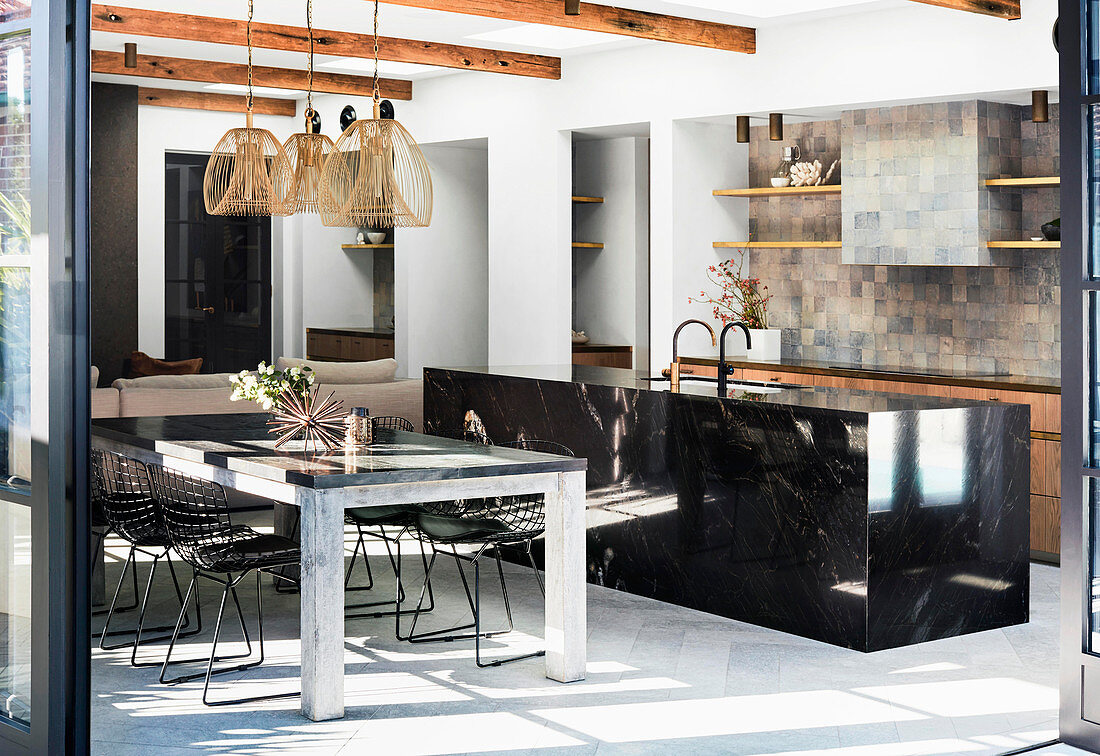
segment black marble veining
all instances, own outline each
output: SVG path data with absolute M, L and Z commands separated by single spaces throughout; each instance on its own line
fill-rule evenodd
M 312 488 L 327 488 L 443 480 L 499 475 L 575 471 L 585 469 L 585 460 L 498 447 L 489 447 L 450 439 L 392 430 L 376 430 L 374 444 L 349 452 L 339 449 L 332 452 L 305 452 L 301 441 L 289 441 L 279 452 L 274 449 L 276 437 L 270 434 L 265 413 L 117 418 L 92 420 L 92 435 L 180 459 L 202 463 L 257 477 Z
M 759 386 L 735 386 L 729 399 L 717 399 L 715 384 L 685 382 L 677 395 L 631 371 L 581 366 L 525 368 L 425 369 L 425 423 L 429 430 L 455 426 L 469 408 L 478 412 L 494 439 L 545 438 L 561 442 L 588 459 L 588 580 L 638 594 L 859 650 L 872 651 L 1025 622 L 1028 615 L 1029 411 L 1027 406 L 818 388 L 761 393 Z

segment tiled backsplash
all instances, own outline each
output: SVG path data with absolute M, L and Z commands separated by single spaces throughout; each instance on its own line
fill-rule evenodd
M 763 249 L 750 252 L 752 274 L 760 277 L 774 297 L 769 308 L 771 326 L 783 329 L 783 356 L 894 367 L 946 368 L 1050 377 L 1059 375 L 1060 312 L 1059 259 L 1057 250 L 1024 250 L 1016 267 L 986 267 L 844 264 L 841 249 Z M 839 199 L 782 197 L 750 200 L 750 227 L 756 240 L 839 238 Z M 840 138 L 840 121 L 787 124 L 784 143 L 768 142 L 766 126 L 752 129 L 749 174 L 754 186 L 765 185 L 782 157 L 782 144 L 802 143 L 804 158 L 820 158 L 826 167 Z M 1057 110 L 1053 107 L 1049 124 L 1032 124 L 1024 107 L 1000 106 L 1020 122 L 1018 162 L 1008 164 L 1006 175 L 1057 175 Z M 1021 204 L 1025 235 L 1036 235 L 1035 225 L 1057 217 L 1057 190 L 1045 189 L 1001 190 L 1001 202 Z

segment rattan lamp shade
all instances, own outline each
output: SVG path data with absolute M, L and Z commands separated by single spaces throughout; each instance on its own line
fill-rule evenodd
M 252 127 L 252 112 L 248 112 L 246 128 L 231 129 L 219 141 L 209 159 L 204 178 L 204 198 L 206 210 L 210 215 L 251 216 L 276 216 L 289 215 L 286 205 L 290 181 L 290 168 L 282 146 L 269 130 Z
M 325 134 L 307 133 L 294 133 L 283 146 L 285 151 L 290 171 L 290 180 L 286 202 L 288 214 L 320 212 L 320 191 L 322 171 L 333 149 L 333 142 Z
M 430 225 L 433 203 L 432 182 L 426 159 L 411 135 L 396 120 L 380 118 L 376 103 L 374 118 L 355 121 L 337 140 L 325 165 L 322 176 L 321 209 L 322 223 L 328 226 L 389 228 L 394 227 L 421 227 Z

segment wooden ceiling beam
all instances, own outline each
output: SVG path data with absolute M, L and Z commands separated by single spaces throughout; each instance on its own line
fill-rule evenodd
M 138 54 L 137 68 L 125 68 L 123 53 L 93 50 L 91 54 L 91 73 L 175 80 L 246 85 L 248 81 L 247 66 L 243 64 L 173 58 Z M 373 78 L 314 71 L 313 90 L 317 92 L 370 97 L 373 93 Z M 284 69 L 253 65 L 253 84 L 257 87 L 269 87 L 305 91 L 307 84 L 307 73 L 303 70 Z M 408 81 L 380 78 L 379 83 L 382 96 L 389 99 L 412 100 L 412 83 Z
M 241 95 L 144 87 L 138 87 L 138 105 L 190 109 L 209 111 L 221 111 L 241 113 L 246 110 L 246 97 Z M 253 97 L 253 112 L 259 114 L 293 117 L 296 115 L 296 104 L 294 100 L 262 97 Z
M 628 36 L 651 40 L 753 54 L 756 48 L 756 30 L 752 28 L 582 2 L 579 15 L 565 15 L 562 0 L 383 0 L 387 4 L 495 18 L 518 22 L 539 24 Z
M 1021 18 L 1021 5 L 1020 0 L 913 0 L 921 3 L 979 14 L 992 16 L 1010 20 L 1016 20 Z
M 388 37 L 379 37 L 379 55 L 382 60 L 444 67 L 455 69 L 508 74 L 550 79 L 561 79 L 561 58 L 501 51 L 476 47 Z M 244 46 L 246 37 L 246 21 L 96 4 L 92 6 L 91 27 L 93 31 Z M 320 54 L 368 59 L 373 57 L 373 38 L 370 34 L 314 29 L 315 52 Z M 253 46 L 258 48 L 307 53 L 309 46 L 308 31 L 300 27 L 253 22 L 252 29 Z

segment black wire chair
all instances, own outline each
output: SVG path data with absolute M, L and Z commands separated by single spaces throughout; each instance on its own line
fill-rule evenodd
M 260 665 L 264 660 L 264 647 L 261 573 L 267 573 L 284 580 L 292 579 L 281 574 L 280 567 L 300 564 L 300 552 L 297 544 L 287 538 L 260 533 L 246 526 L 233 526 L 224 490 L 219 484 L 201 480 L 169 470 L 161 466 L 150 465 L 149 472 L 172 545 L 181 558 L 193 567 L 193 575 L 160 674 L 160 683 L 174 684 L 205 677 L 202 702 L 210 706 L 226 705 L 297 696 L 299 692 L 272 694 L 231 700 L 209 701 L 209 688 L 212 675 L 243 671 Z M 171 661 L 171 655 L 180 633 L 186 609 L 194 594 L 200 577 L 224 586 L 209 658 Z M 252 645 L 236 589 L 251 571 L 256 573 L 258 638 L 259 655 L 257 659 L 214 670 L 215 661 L 251 659 Z M 246 653 L 218 658 L 216 652 L 227 601 L 232 596 L 246 646 Z M 206 671 L 166 678 L 169 664 L 206 662 Z
M 107 651 L 132 647 L 130 663 L 135 667 L 157 666 L 160 662 L 137 662 L 137 656 L 143 632 L 162 632 L 172 630 L 173 624 L 144 628 L 148 604 L 158 565 L 162 557 L 167 563 L 177 598 L 182 609 L 183 597 L 170 554 L 171 544 L 168 533 L 160 517 L 159 508 L 152 491 L 146 466 L 140 461 L 127 458 L 113 452 L 95 449 L 92 453 L 92 500 L 98 503 L 108 528 L 131 545 L 100 636 L 100 649 Z M 132 571 L 135 605 L 137 601 L 137 557 L 138 553 L 153 558 L 135 629 L 110 631 L 111 622 L 118 611 L 118 602 L 128 571 Z M 108 644 L 107 637 L 133 634 L 133 640 L 124 643 Z M 146 643 L 167 640 L 169 635 L 146 639 Z M 184 635 L 193 635 L 201 630 L 201 614 L 197 617 L 198 628 Z M 190 626 L 190 619 L 185 617 L 185 627 Z
M 499 666 L 506 663 L 545 655 L 545 650 L 482 662 L 480 650 L 481 639 L 509 633 L 515 628 L 500 553 L 503 546 L 519 545 L 523 547 L 542 594 L 545 595 L 545 585 L 531 554 L 532 540 L 545 531 L 545 497 L 540 494 L 462 501 L 460 511 L 427 513 L 418 516 L 416 526 L 417 535 L 431 544 L 432 556 L 426 572 L 429 578 L 441 546 L 449 546 L 455 559 L 473 618 L 473 623 L 444 629 L 415 634 L 415 628 L 420 612 L 420 603 L 415 611 L 408 639 L 415 643 L 473 639 L 475 643 L 475 662 L 478 667 Z M 482 632 L 481 627 L 480 594 L 480 558 L 491 548 L 495 559 L 507 617 L 507 630 Z M 556 442 L 537 440 L 520 440 L 500 445 L 523 450 L 574 457 L 572 450 Z M 472 596 L 462 566 L 463 561 L 473 563 L 475 572 Z M 457 549 L 460 544 L 476 547 L 473 554 L 460 554 Z M 473 633 L 461 633 L 472 627 Z M 425 596 L 422 588 L 420 602 Z

